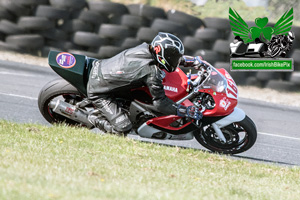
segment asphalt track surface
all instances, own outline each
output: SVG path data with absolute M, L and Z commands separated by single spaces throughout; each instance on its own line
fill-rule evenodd
M 255 122 L 258 130 L 258 136 L 257 141 L 253 147 L 246 152 L 231 157 L 240 158 L 249 159 L 256 162 L 262 162 L 280 164 L 290 166 L 300 166 L 300 108 L 283 106 L 254 100 L 244 99 L 240 98 L 238 107 L 244 110 L 249 117 Z M 37 99 L 40 90 L 47 82 L 59 77 L 48 67 L 43 67 L 23 64 L 5 61 L 0 61 L 0 119 L 23 123 L 37 123 L 46 125 L 50 125 L 42 116 L 38 110 Z M 204 149 L 196 140 L 182 141 L 178 141 L 144 140 L 149 141 L 163 143 L 165 144 L 197 149 Z M 137 136 L 129 136 L 137 139 L 141 139 Z

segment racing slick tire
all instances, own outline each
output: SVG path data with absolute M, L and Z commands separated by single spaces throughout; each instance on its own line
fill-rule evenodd
M 221 129 L 227 141 L 225 144 L 221 142 L 216 137 L 213 128 L 209 127 L 205 130 L 202 128 L 200 129 L 199 134 L 195 134 L 196 140 L 203 146 L 213 152 L 224 154 L 235 154 L 240 153 L 246 151 L 252 147 L 256 141 L 257 137 L 257 130 L 255 125 L 253 121 L 247 116 L 241 121 L 233 123 Z M 239 136 L 240 132 L 242 137 Z
M 38 106 L 40 111 L 43 116 L 48 122 L 52 124 L 59 123 L 66 123 L 66 124 L 74 126 L 75 125 L 79 125 L 79 123 L 53 112 L 51 108 L 49 106 L 50 101 L 54 99 L 54 98 L 61 97 L 66 101 L 75 100 L 79 101 L 83 98 L 82 97 L 76 88 L 66 81 L 63 79 L 59 78 L 54 80 L 47 83 L 41 90 L 38 97 Z

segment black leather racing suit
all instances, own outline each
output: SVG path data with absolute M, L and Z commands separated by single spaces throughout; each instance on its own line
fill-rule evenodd
M 112 127 L 112 132 L 122 133 L 126 133 L 130 131 L 132 127 L 132 125 L 128 117 L 114 101 L 114 94 L 120 91 L 147 86 L 153 98 L 153 105 L 164 114 L 168 115 L 177 113 L 177 105 L 165 95 L 162 82 L 164 73 L 157 66 L 149 49 L 149 45 L 145 43 L 142 44 L 133 48 L 125 50 L 112 58 L 94 61 L 92 70 L 89 77 L 88 88 L 88 97 L 100 111 L 102 115 L 106 118 Z

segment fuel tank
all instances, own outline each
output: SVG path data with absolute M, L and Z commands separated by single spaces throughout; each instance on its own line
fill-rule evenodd
M 166 96 L 172 100 L 176 102 L 184 97 L 188 94 L 186 90 L 187 88 L 187 81 L 188 79 L 185 73 L 179 68 L 178 68 L 173 72 L 169 73 L 165 71 L 165 78 L 163 79 L 163 83 Z

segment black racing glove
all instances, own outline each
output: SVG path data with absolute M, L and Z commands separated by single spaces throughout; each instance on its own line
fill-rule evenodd
M 198 56 L 194 57 L 194 60 L 193 67 L 197 70 L 201 69 L 202 67 L 207 68 L 208 66 L 208 64 L 204 61 L 203 61 L 202 57 Z
M 189 106 L 187 107 L 180 105 L 179 105 L 177 109 L 177 115 L 181 117 L 187 117 L 197 120 L 201 120 L 203 116 L 202 114 L 197 107 L 193 106 Z

